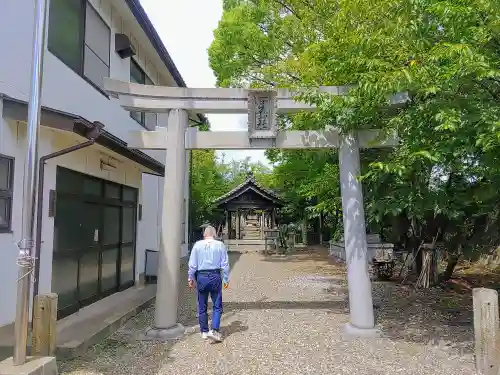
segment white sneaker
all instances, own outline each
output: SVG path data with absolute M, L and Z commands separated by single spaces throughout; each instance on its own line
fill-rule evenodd
M 221 332 L 215 331 L 209 331 L 208 336 L 212 341 L 217 342 L 222 342 L 222 337 L 220 333 Z
M 212 332 L 211 330 L 207 332 L 201 332 L 201 335 L 202 339 L 208 339 Z

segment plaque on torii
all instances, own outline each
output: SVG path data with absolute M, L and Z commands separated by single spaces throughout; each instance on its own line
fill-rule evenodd
M 276 104 L 277 92 L 270 90 L 261 90 L 253 89 L 248 91 L 248 136 L 250 140 L 263 139 L 269 139 L 273 140 L 278 136 L 278 131 L 276 117 Z

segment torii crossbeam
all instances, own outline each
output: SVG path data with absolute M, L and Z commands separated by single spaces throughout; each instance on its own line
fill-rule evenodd
M 292 149 L 339 148 L 340 175 L 349 294 L 350 321 L 346 327 L 349 332 L 359 336 L 376 335 L 371 286 L 369 274 L 362 187 L 358 179 L 360 172 L 359 148 L 392 147 L 397 146 L 397 137 L 384 135 L 376 129 L 341 134 L 332 127 L 322 131 L 277 131 L 276 114 L 317 110 L 314 106 L 295 100 L 297 93 L 287 89 L 268 90 L 219 88 L 181 88 L 144 85 L 105 79 L 105 88 L 113 97 L 118 98 L 122 107 L 130 111 L 153 112 L 159 114 L 157 130 L 129 132 L 128 146 L 132 148 L 166 150 L 165 172 L 155 318 L 155 326 L 145 334 L 152 339 L 176 338 L 184 333 L 184 328 L 177 322 L 178 288 L 182 236 L 181 231 L 184 192 L 189 186 L 185 178 L 186 166 L 185 151 L 191 149 Z M 249 113 L 248 131 L 230 132 L 204 132 L 188 127 L 188 111 L 199 113 Z M 350 86 L 334 87 L 320 87 L 318 91 L 338 95 L 347 95 Z M 408 93 L 400 93 L 393 96 L 390 101 L 392 105 L 401 105 L 408 101 Z

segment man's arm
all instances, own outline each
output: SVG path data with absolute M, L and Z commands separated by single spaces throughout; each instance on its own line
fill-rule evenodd
M 228 254 L 226 246 L 221 242 L 222 250 L 221 268 L 222 270 L 222 278 L 224 283 L 228 283 L 229 281 L 229 273 L 230 267 L 229 265 Z
M 195 243 L 192 249 L 188 265 L 188 280 L 194 280 L 195 278 L 195 273 L 197 270 L 198 263 L 197 260 L 197 248 L 198 248 Z

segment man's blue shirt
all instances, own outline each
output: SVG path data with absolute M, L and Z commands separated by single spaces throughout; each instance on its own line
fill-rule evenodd
M 222 269 L 222 274 L 223 282 L 226 283 L 229 281 L 229 265 L 227 249 L 222 242 L 214 239 L 205 239 L 196 242 L 193 247 L 190 256 L 189 262 L 188 279 L 191 280 L 195 280 L 195 271 Z

